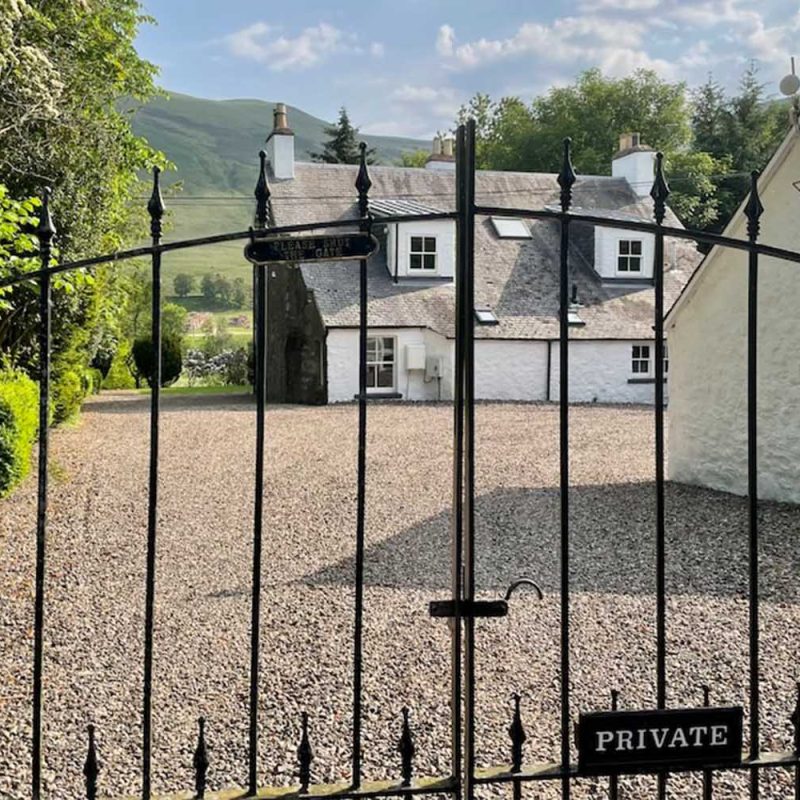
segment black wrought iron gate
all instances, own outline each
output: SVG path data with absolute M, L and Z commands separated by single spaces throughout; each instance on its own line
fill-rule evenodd
M 431 604 L 431 614 L 448 618 L 451 632 L 451 774 L 417 779 L 413 773 L 414 743 L 407 710 L 403 714 L 398 780 L 367 783 L 362 768 L 362 664 L 367 402 L 367 261 L 360 260 L 360 310 L 357 474 L 358 478 L 353 629 L 352 778 L 345 786 L 312 786 L 312 754 L 305 715 L 298 755 L 299 794 L 309 798 L 441 794 L 471 800 L 481 784 L 511 784 L 516 799 L 527 781 L 560 782 L 563 797 L 570 797 L 572 779 L 580 774 L 573 757 L 573 725 L 576 718 L 570 696 L 570 587 L 569 328 L 569 251 L 571 226 L 578 221 L 654 235 L 655 347 L 655 470 L 656 546 L 652 561 L 656 580 L 656 663 L 657 707 L 664 709 L 667 701 L 664 475 L 664 240 L 667 236 L 746 251 L 749 259 L 747 395 L 748 399 L 750 750 L 729 767 L 751 771 L 750 798 L 759 798 L 759 770 L 770 768 L 795 769 L 794 798 L 800 799 L 800 697 L 795 714 L 795 751 L 773 755 L 761 751 L 759 689 L 759 544 L 757 480 L 757 292 L 760 255 L 800 263 L 800 253 L 758 244 L 761 207 L 755 173 L 747 206 L 748 237 L 747 241 L 664 225 L 668 191 L 659 154 L 653 190 L 654 222 L 619 220 L 570 209 L 576 174 L 571 164 L 569 139 L 564 143 L 559 210 L 482 206 L 475 203 L 475 127 L 472 121 L 457 131 L 456 212 L 385 217 L 385 224 L 451 218 L 457 227 L 455 374 L 453 413 L 451 600 Z M 548 764 L 524 764 L 525 733 L 518 699 L 513 710 L 509 764 L 478 771 L 475 745 L 476 673 L 476 617 L 504 615 L 507 601 L 481 601 L 476 598 L 475 561 L 475 455 L 474 236 L 476 215 L 550 220 L 560 227 L 559 413 L 560 471 L 560 750 Z M 149 207 L 152 243 L 147 247 L 51 266 L 51 250 L 56 231 L 49 209 L 49 191 L 45 191 L 38 230 L 42 269 L 0 282 L 0 288 L 35 279 L 39 282 L 41 381 L 33 676 L 32 799 L 42 798 L 42 742 L 48 477 L 48 427 L 51 277 L 59 273 L 149 255 L 152 265 L 152 336 L 155 370 L 151 395 L 149 494 L 145 604 L 144 686 L 141 797 L 151 798 L 153 639 L 158 507 L 162 255 L 177 250 L 239 240 L 252 242 L 311 231 L 353 229 L 368 233 L 372 223 L 369 207 L 370 180 L 363 147 L 356 184 L 359 217 L 269 228 L 270 196 L 264 152 L 256 189 L 255 226 L 248 230 L 176 242 L 162 242 L 163 203 L 156 169 Z M 266 295 L 265 264 L 255 265 L 254 309 L 256 353 L 255 403 L 256 425 L 251 617 L 249 747 L 246 784 L 239 796 L 286 796 L 286 789 L 258 787 L 260 628 L 266 384 Z M 194 762 L 196 796 L 206 795 L 207 758 L 204 725 L 201 718 Z M 94 733 L 91 725 L 85 766 L 86 796 L 93 800 L 98 794 L 98 765 Z M 713 763 L 704 767 L 704 798 L 713 797 Z M 658 771 L 658 797 L 665 798 L 669 771 Z M 617 775 L 606 778 L 610 798 L 618 797 Z M 675 764 L 671 771 L 691 768 Z

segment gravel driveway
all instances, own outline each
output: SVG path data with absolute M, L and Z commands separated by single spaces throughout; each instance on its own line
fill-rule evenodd
M 97 724 L 102 795 L 138 792 L 145 558 L 148 398 L 111 392 L 89 402 L 79 426 L 53 436 L 45 675 L 46 788 L 50 797 L 80 797 L 87 722 Z M 254 412 L 246 397 L 171 397 L 164 399 L 155 645 L 154 791 L 189 789 L 197 716 L 207 716 L 212 788 L 244 782 L 246 763 Z M 267 483 L 263 582 L 261 782 L 293 782 L 301 711 L 310 712 L 314 781 L 342 780 L 349 774 L 356 437 L 355 407 L 268 408 Z M 448 594 L 451 410 L 445 406 L 375 405 L 369 409 L 364 702 L 364 769 L 366 778 L 397 776 L 400 707 L 411 706 L 419 774 L 448 772 L 449 639 L 446 622 L 427 617 L 427 601 Z M 481 765 L 508 762 L 511 692 L 522 692 L 527 762 L 557 759 L 559 706 L 558 421 L 557 407 L 500 404 L 478 407 L 477 503 L 478 583 L 481 597 L 497 597 L 521 573 L 536 578 L 546 593 L 541 603 L 523 590 L 515 597 L 508 618 L 478 622 L 478 749 Z M 654 706 L 654 553 L 651 412 L 640 408 L 577 407 L 572 413 L 574 711 L 607 708 L 611 688 L 621 689 L 623 707 Z M 714 704 L 747 704 L 746 508 L 741 498 L 673 484 L 668 487 L 669 703 L 697 706 L 702 682 L 711 684 Z M 35 481 L 31 479 L 0 507 L 0 796 L 28 797 L 35 512 Z M 763 749 L 789 750 L 798 664 L 800 508 L 763 504 Z M 765 798 L 790 797 L 790 775 L 781 771 L 762 780 Z M 717 798 L 744 797 L 744 775 L 719 774 Z M 698 797 L 697 775 L 672 779 L 670 797 Z M 650 779 L 622 780 L 624 797 L 652 796 Z M 581 781 L 574 797 L 606 797 L 606 782 Z M 557 787 L 531 783 L 525 798 L 558 797 Z

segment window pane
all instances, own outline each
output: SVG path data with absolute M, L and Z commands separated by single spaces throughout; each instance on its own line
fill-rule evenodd
M 410 257 L 409 267 L 412 269 L 418 269 L 422 268 L 422 254 L 411 254 Z
M 375 388 L 377 385 L 376 379 L 377 377 L 377 367 L 373 365 L 367 365 L 367 388 Z
M 436 252 L 436 239 L 433 237 L 425 237 L 424 245 L 425 247 L 425 252 L 434 253 Z
M 642 251 L 642 241 L 631 241 L 631 253 L 637 255 L 641 255 Z
M 641 259 L 636 257 L 629 258 L 628 271 L 632 271 L 641 272 Z
M 392 388 L 393 384 L 393 367 L 391 364 L 377 367 L 377 386 L 381 388 Z
M 626 240 L 621 240 L 619 243 L 619 253 L 622 255 L 626 255 L 630 253 L 630 242 Z
M 628 271 L 628 258 L 621 255 L 618 259 L 618 271 Z
M 647 346 L 642 346 L 641 349 L 641 357 L 647 359 L 649 359 L 650 355 L 650 349 L 649 345 Z
M 411 237 L 411 250 L 415 252 L 421 252 L 423 248 L 422 241 L 422 237 Z
M 382 340 L 384 355 L 384 360 L 392 360 L 394 351 L 394 337 L 383 337 Z
M 425 254 L 423 258 L 424 258 L 424 268 L 433 270 L 436 266 L 436 256 L 433 254 Z
M 377 348 L 377 342 L 376 338 L 372 337 L 368 337 L 367 342 L 367 359 L 370 361 L 374 361 L 376 356 Z

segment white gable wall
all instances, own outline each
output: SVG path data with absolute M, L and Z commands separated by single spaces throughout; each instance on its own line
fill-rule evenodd
M 670 319 L 667 333 L 672 360 L 668 474 L 672 480 L 703 485 L 740 494 L 747 493 L 746 385 L 747 343 L 747 253 L 719 249 L 700 272 Z M 764 498 L 800 502 L 800 331 L 797 320 L 800 307 L 800 266 L 762 257 L 759 276 L 758 379 L 758 427 L 759 495 Z M 800 249 L 800 195 L 791 184 L 800 177 L 800 147 L 795 144 L 762 190 L 762 242 L 791 249 Z M 727 233 L 736 238 L 746 238 L 746 221 L 741 215 Z

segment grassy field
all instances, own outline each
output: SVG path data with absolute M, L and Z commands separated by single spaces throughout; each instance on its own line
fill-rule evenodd
M 258 176 L 258 155 L 272 126 L 273 102 L 247 99 L 210 100 L 175 93 L 157 98 L 137 110 L 132 119 L 134 131 L 167 155 L 177 168 L 164 173 L 165 201 L 168 208 L 166 242 L 244 230 L 251 226 L 254 209 L 253 190 Z M 164 284 L 170 288 L 173 276 L 181 272 L 200 277 L 209 272 L 219 272 L 231 278 L 248 278 L 252 269 L 243 256 L 244 241 L 164 254 L 163 262 Z M 312 153 L 321 151 L 328 122 L 289 105 L 289 119 L 294 134 L 297 160 L 308 161 Z M 428 142 L 398 137 L 363 135 L 363 139 L 375 149 L 378 164 L 398 163 L 403 153 L 428 148 Z M 168 188 L 179 182 L 183 188 L 173 194 Z

